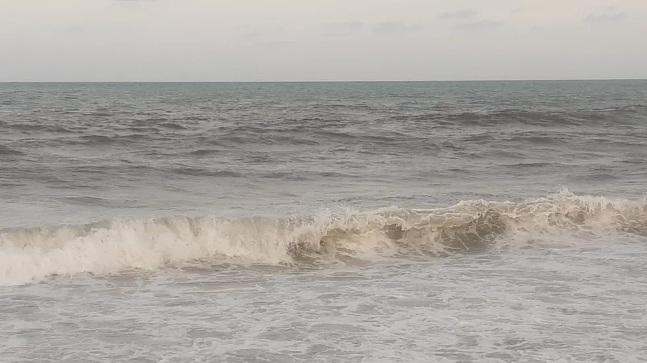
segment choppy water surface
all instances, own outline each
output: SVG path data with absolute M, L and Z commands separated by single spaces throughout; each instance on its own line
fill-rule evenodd
M 185 84 L 0 84 L 0 356 L 2 361 L 346 361 L 530 362 L 559 361 L 639 362 L 647 355 L 647 266 L 647 81 L 641 81 L 584 82 Z

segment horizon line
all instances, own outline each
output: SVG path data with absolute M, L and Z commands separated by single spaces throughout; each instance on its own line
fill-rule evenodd
M 278 80 L 218 81 L 189 81 L 173 80 L 147 81 L 143 80 L 113 81 L 81 81 L 77 80 L 71 81 L 53 81 L 25 80 L 8 81 L 0 80 L 0 83 L 225 83 L 229 84 L 238 83 L 243 84 L 248 83 L 441 83 L 496 82 L 574 82 L 597 81 L 642 81 L 647 80 L 647 78 L 575 78 L 549 79 L 485 79 L 451 80 Z

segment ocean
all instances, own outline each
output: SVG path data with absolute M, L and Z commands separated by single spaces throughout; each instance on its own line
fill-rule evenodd
M 647 353 L 647 80 L 603 81 L 251 83 L 0 83 L 0 362 L 641 362 Z

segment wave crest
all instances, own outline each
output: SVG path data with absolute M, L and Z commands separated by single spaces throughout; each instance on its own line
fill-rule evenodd
M 393 256 L 446 256 L 451 254 L 482 252 L 494 248 L 507 248 L 568 237 L 580 240 L 621 233 L 647 237 L 647 200 L 610 199 L 605 197 L 577 196 L 564 191 L 558 194 L 519 203 L 476 200 L 461 202 L 451 207 L 429 210 L 409 210 L 392 207 L 370 212 L 322 213 L 313 217 L 227 219 L 209 217 L 173 217 L 145 220 L 115 220 L 85 225 L 49 226 L 27 229 L 7 229 L 0 231 L 0 284 L 22 284 L 37 281 L 51 275 L 87 272 L 103 274 L 132 269 L 153 269 L 190 262 L 288 265 L 307 263 L 329 263 L 352 259 L 371 260 Z

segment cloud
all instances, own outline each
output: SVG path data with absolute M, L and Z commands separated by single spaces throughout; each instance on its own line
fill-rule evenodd
M 624 21 L 627 18 L 624 13 L 616 12 L 610 12 L 612 13 L 594 14 L 588 16 L 583 20 L 587 23 L 594 24 L 601 24 L 616 23 Z
M 500 27 L 503 23 L 503 21 L 498 21 L 483 19 L 478 19 L 479 12 L 474 9 L 460 9 L 453 11 L 444 13 L 440 15 L 440 18 L 445 19 L 453 19 L 459 21 L 459 23 L 455 23 L 452 28 L 456 30 L 462 30 L 466 31 L 473 30 L 486 30 Z
M 360 22 L 337 22 L 335 23 L 329 23 L 321 25 L 325 35 L 330 36 L 348 36 L 356 34 L 362 31 L 364 27 L 364 24 Z
M 293 41 L 273 40 L 271 41 L 263 41 L 258 43 L 261 47 L 270 50 L 282 50 L 287 48 L 294 44 L 294 42 Z
M 462 19 L 469 18 L 479 15 L 478 11 L 477 11 L 473 9 L 460 9 L 453 11 L 444 13 L 440 15 L 440 18 L 447 19 Z
M 422 25 L 418 24 L 411 26 L 409 26 L 403 23 L 395 22 L 385 22 L 377 24 L 373 28 L 373 33 L 377 35 L 386 35 L 403 34 L 422 30 Z
M 62 27 L 53 29 L 55 31 L 57 31 L 63 33 L 73 34 L 84 33 L 88 31 L 88 29 L 84 27 L 76 26 L 64 26 L 66 27 Z
M 623 12 L 619 11 L 616 7 L 612 6 L 608 6 L 595 13 L 591 14 L 583 19 L 585 23 L 594 24 L 605 24 L 622 22 L 627 18 Z
M 259 32 L 250 31 L 248 32 L 244 32 L 241 34 L 241 38 L 243 39 L 252 41 L 258 38 L 259 38 L 260 34 Z
M 481 20 L 465 23 L 456 24 L 453 28 L 457 30 L 473 31 L 480 30 L 486 30 L 499 28 L 505 22 L 501 21 Z
M 121 4 L 118 6 L 128 7 L 132 8 L 135 7 L 139 7 L 144 6 L 144 4 L 152 3 L 158 1 L 156 0 L 116 0 L 116 3 Z

